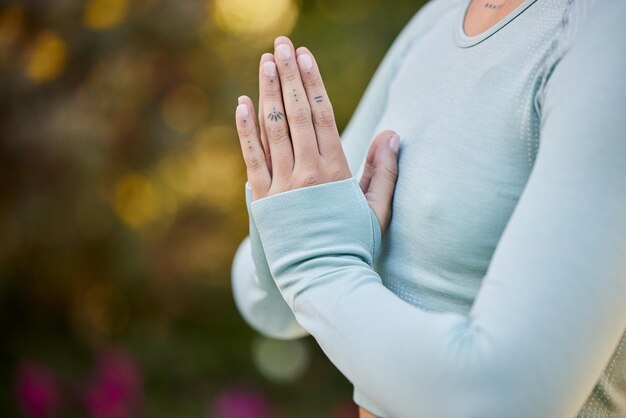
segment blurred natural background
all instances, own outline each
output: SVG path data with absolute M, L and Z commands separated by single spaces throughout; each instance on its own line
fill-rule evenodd
M 102 418 L 162 417 L 240 418 L 307 417 L 352 418 L 355 414 L 351 384 L 332 366 L 311 337 L 294 341 L 279 341 L 262 337 L 247 326 L 237 312 L 231 292 L 230 270 L 233 253 L 248 231 L 243 189 L 245 176 L 234 125 L 234 112 L 239 94 L 258 99 L 258 61 L 263 52 L 272 52 L 273 38 L 288 34 L 297 46 L 306 45 L 317 57 L 342 131 L 375 69 L 398 32 L 424 1 L 415 0 L 113 0 L 0 0 L 0 417 L 79 417 Z

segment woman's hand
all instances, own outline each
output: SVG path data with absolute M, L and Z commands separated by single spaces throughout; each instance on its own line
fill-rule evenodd
M 332 107 L 324 86 L 318 67 L 313 56 L 307 48 L 301 47 L 296 51 L 288 38 L 282 36 L 275 39 L 275 54 L 264 54 L 261 59 L 259 75 L 259 120 L 258 127 L 254 116 L 254 105 L 248 96 L 240 96 L 236 112 L 236 122 L 249 182 L 254 200 L 291 190 L 346 179 L 352 177 L 340 140 Z M 360 185 L 384 232 L 390 218 L 391 202 L 397 176 L 397 153 L 399 146 L 399 137 L 391 131 L 382 131 L 372 143 L 367 156 L 365 169 Z

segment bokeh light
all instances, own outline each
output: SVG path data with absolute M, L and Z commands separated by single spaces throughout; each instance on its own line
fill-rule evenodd
M 154 185 L 151 180 L 137 173 L 129 173 L 122 178 L 117 184 L 115 188 L 114 203 L 114 207 L 117 213 L 125 223 L 134 228 L 141 227 L 156 218 L 161 207 L 160 200 Z
M 89 28 L 95 30 L 103 30 L 119 24 L 126 16 L 128 5 L 126 0 L 91 0 L 86 3 L 83 19 L 84 25 Z
M 383 5 L 381 0 L 181 0 L 98 0 L 0 1 L 0 265 L 0 389 L 0 417 L 176 418 L 353 418 L 356 412 L 350 383 L 338 372 L 311 337 L 287 342 L 263 337 L 244 322 L 234 303 L 230 278 L 233 254 L 249 230 L 244 191 L 246 173 L 233 118 L 239 94 L 258 99 L 258 61 L 262 52 L 272 52 L 274 36 L 289 35 L 296 46 L 306 46 L 316 55 L 341 130 L 345 127 L 374 70 L 397 33 L 422 2 L 401 0 Z
M 6 48 L 12 45 L 19 37 L 23 29 L 24 13 L 24 8 L 17 4 L 13 4 L 0 12 L 0 47 Z
M 42 82 L 51 80 L 59 76 L 64 70 L 67 52 L 65 43 L 61 37 L 53 31 L 45 31 L 38 36 L 34 42 L 27 61 L 26 72 L 29 78 L 38 82 Z
M 284 33 L 290 33 L 297 19 L 299 10 L 294 0 L 212 0 L 211 13 L 216 24 L 224 31 L 237 35 L 249 37 L 269 37 Z
M 55 373 L 46 366 L 35 362 L 24 362 L 18 367 L 16 389 L 16 395 L 18 399 L 20 411 L 26 418 L 44 418 L 56 416 L 60 405 L 59 380 Z
M 228 418 L 270 418 L 271 408 L 270 403 L 266 396 L 259 391 L 249 387 L 239 387 L 236 386 L 226 389 L 217 394 L 207 414 L 207 417 Z
M 253 356 L 256 366 L 263 375 L 272 381 L 285 382 L 292 382 L 298 379 L 306 370 L 310 362 L 308 349 L 304 343 L 300 340 L 285 341 L 270 339 L 263 337 L 258 337 L 253 344 Z

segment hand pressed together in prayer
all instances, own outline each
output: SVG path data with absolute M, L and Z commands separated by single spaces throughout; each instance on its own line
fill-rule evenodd
M 259 101 L 258 124 L 255 115 L 254 104 L 248 96 L 239 96 L 236 112 L 236 124 L 253 200 L 264 198 L 291 190 L 347 179 L 352 177 L 341 143 L 332 106 L 315 59 L 310 51 L 303 46 L 295 50 L 291 41 L 285 36 L 276 37 L 274 54 L 266 53 L 262 55 L 259 70 Z M 386 130 L 379 133 L 372 142 L 367 155 L 363 173 L 359 184 L 384 233 L 390 219 L 392 199 L 398 172 L 397 157 L 400 144 L 400 137 L 392 131 Z

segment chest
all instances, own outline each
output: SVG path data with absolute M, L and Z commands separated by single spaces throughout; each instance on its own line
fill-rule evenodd
M 384 240 L 380 263 L 390 270 L 399 265 L 419 266 L 442 278 L 467 277 L 480 278 L 486 270 L 496 245 L 530 175 L 539 145 L 540 119 L 535 106 L 535 95 L 540 79 L 543 60 L 549 49 L 551 37 L 558 29 L 557 14 L 551 15 L 550 26 L 538 20 L 541 16 L 528 13 L 523 21 L 519 15 L 517 23 L 528 25 L 523 32 L 518 25 L 471 48 L 461 48 L 454 41 L 452 27 L 458 23 L 458 15 L 453 14 L 414 41 L 406 54 L 390 87 L 385 110 L 377 129 L 393 129 L 401 135 L 403 141 L 399 161 L 399 175 L 394 201 L 392 220 Z

